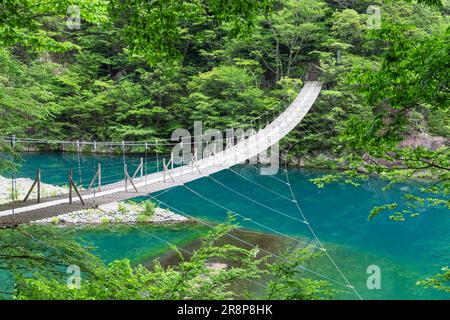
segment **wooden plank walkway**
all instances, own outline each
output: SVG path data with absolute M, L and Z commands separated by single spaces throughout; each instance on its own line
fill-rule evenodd
M 300 122 L 310 109 L 320 93 L 322 85 L 319 81 L 307 82 L 292 104 L 271 123 L 257 133 L 214 155 L 197 161 L 196 165 L 193 169 L 190 164 L 178 167 L 165 172 L 165 182 L 163 172 L 157 172 L 142 178 L 134 179 L 138 193 L 128 182 L 128 191 L 125 190 L 125 180 L 115 183 L 103 186 L 101 191 L 96 192 L 84 190 L 80 192 L 87 206 L 83 206 L 79 199 L 75 196 L 71 205 L 67 194 L 54 197 L 44 198 L 37 205 L 36 200 L 14 203 L 14 212 L 12 203 L 0 205 L 0 227 L 8 227 L 84 209 L 94 208 L 100 205 L 124 200 L 157 192 L 195 180 L 215 173 L 245 161 L 256 156 L 278 142 L 292 130 Z

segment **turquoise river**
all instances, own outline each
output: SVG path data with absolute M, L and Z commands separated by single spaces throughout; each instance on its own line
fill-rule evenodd
M 450 222 L 448 210 L 437 208 L 421 208 L 420 215 L 403 222 L 390 221 L 389 214 L 381 214 L 369 222 L 367 216 L 374 206 L 392 202 L 403 203 L 402 196 L 406 193 L 417 193 L 426 182 L 409 182 L 384 190 L 385 182 L 374 178 L 357 187 L 346 184 L 332 184 L 320 190 L 308 180 L 328 173 L 320 170 L 290 168 L 288 172 L 290 182 L 301 209 L 315 232 L 343 272 L 364 299 L 450 299 L 450 294 L 417 286 L 416 281 L 433 275 L 450 262 Z M 154 194 L 161 202 L 161 206 L 169 206 L 175 212 L 179 211 L 209 223 L 222 222 L 229 210 L 239 214 L 237 219 L 241 227 L 254 231 L 278 236 L 282 235 L 302 241 L 314 241 L 306 224 L 296 221 L 302 217 L 294 202 L 289 200 L 290 194 L 289 187 L 286 183 L 286 174 L 282 169 L 276 176 L 261 176 L 258 167 L 250 165 L 240 165 L 213 175 L 215 181 L 207 177 L 195 181 L 160 194 Z M 147 233 L 131 227 L 86 229 L 79 229 L 75 231 L 79 240 L 96 246 L 96 252 L 106 261 L 127 257 L 136 263 L 146 263 L 171 249 L 168 244 L 148 235 L 152 234 L 166 241 L 181 246 L 187 246 L 207 232 L 209 227 L 189 224 L 173 226 L 148 226 L 143 228 Z M 77 153 L 24 153 L 22 167 L 18 176 L 33 178 L 37 167 L 41 168 L 43 183 L 66 185 L 68 167 L 74 169 L 74 179 L 86 186 L 92 176 L 97 163 L 102 162 L 104 183 L 121 180 L 123 176 L 123 157 L 116 155 L 83 155 L 78 163 Z M 321 258 L 310 266 L 313 270 L 332 279 L 342 282 L 342 278 L 328 260 Z M 377 265 L 381 271 L 381 289 L 368 289 L 366 283 L 368 276 L 367 267 Z M 161 161 L 160 157 L 148 159 L 147 173 L 156 170 Z M 126 155 L 126 160 L 131 171 L 138 166 L 139 157 Z M 354 299 L 354 295 L 344 293 L 339 297 Z M 196 195 L 189 188 L 203 196 Z

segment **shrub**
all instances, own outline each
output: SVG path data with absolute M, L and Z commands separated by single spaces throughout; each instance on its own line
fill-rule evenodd
M 149 200 L 145 201 L 143 204 L 144 211 L 143 209 L 143 214 L 151 218 L 154 215 L 156 207 L 155 203 Z
M 103 224 L 108 224 L 110 222 L 109 218 L 105 217 L 103 217 L 100 219 L 100 223 Z
M 61 220 L 57 217 L 52 217 L 50 222 L 53 224 L 56 224 Z
M 120 203 L 118 205 L 118 209 L 117 209 L 119 213 L 123 214 L 127 214 L 129 210 L 128 209 L 124 204 Z
M 137 222 L 141 223 L 145 223 L 150 221 L 151 217 L 147 215 L 142 213 L 137 216 Z

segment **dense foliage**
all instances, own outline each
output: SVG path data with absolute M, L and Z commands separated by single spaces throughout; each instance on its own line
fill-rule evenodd
M 440 57 L 427 65 L 421 76 L 434 75 L 433 82 L 421 87 L 425 80 L 415 79 L 416 86 L 412 86 L 408 68 L 395 77 L 410 82 L 402 84 L 409 91 L 397 96 L 397 101 L 408 105 L 407 95 L 419 95 L 431 105 L 435 102 L 445 103 L 445 94 L 436 97 L 436 89 L 445 79 L 447 54 L 439 51 L 439 44 L 446 45 L 447 7 L 430 8 L 398 1 L 379 2 L 384 22 L 376 40 L 367 27 L 366 9 L 372 2 L 367 1 L 349 2 L 316 0 L 242 1 L 227 5 L 220 1 L 197 2 L 163 1 L 158 5 L 141 10 L 141 1 L 101 1 L 51 2 L 36 7 L 31 0 L 25 2 L 7 1 L 2 4 L 2 11 L 10 18 L 3 20 L 1 43 L 9 46 L 0 48 L 0 98 L 1 122 L 0 135 L 11 135 L 53 138 L 109 140 L 151 140 L 155 138 L 169 138 L 172 130 L 179 127 L 191 128 L 194 120 L 203 120 L 207 127 L 221 128 L 251 123 L 251 119 L 271 109 L 281 110 L 298 90 L 297 79 L 317 78 L 319 69 L 328 87 L 303 125 L 291 135 L 293 143 L 301 144 L 295 151 L 322 153 L 339 145 L 336 136 L 343 131 L 343 122 L 353 116 L 368 112 L 364 99 L 374 102 L 384 99 L 378 93 L 392 96 L 396 88 L 375 79 L 365 85 L 374 93 L 356 92 L 354 85 L 348 83 L 346 75 L 355 67 L 360 68 L 379 65 L 379 55 L 387 45 L 389 37 L 399 37 L 403 33 L 391 25 L 414 26 L 414 40 L 398 44 L 399 50 L 409 48 L 417 41 L 424 44 L 415 50 L 425 54 L 434 49 Z M 435 108 L 424 121 L 422 130 L 434 134 L 449 135 L 448 110 Z M 81 18 L 80 29 L 71 29 L 65 24 L 68 4 L 79 5 Z M 392 51 L 391 57 L 411 68 L 415 66 L 403 60 L 402 53 Z M 419 63 L 412 50 L 403 50 Z M 276 104 L 287 95 L 287 101 Z
M 435 179 L 420 195 L 405 195 L 406 209 L 395 203 L 380 204 L 369 214 L 370 220 L 385 210 L 393 211 L 391 219 L 400 221 L 416 216 L 418 207 L 430 205 L 450 208 L 450 188 L 448 140 L 450 136 L 450 115 L 448 82 L 449 56 L 449 2 L 433 0 L 407 1 L 286 0 L 192 1 L 166 0 L 152 1 L 153 6 L 146 6 L 144 1 L 62 1 L 0 1 L 0 136 L 15 135 L 22 137 L 81 140 L 150 140 L 169 137 L 173 129 L 181 127 L 191 129 L 194 120 L 203 120 L 205 128 L 223 129 L 237 126 L 262 125 L 271 118 L 252 120 L 270 110 L 269 115 L 284 108 L 305 80 L 320 79 L 325 82 L 325 89 L 312 110 L 283 143 L 293 145 L 289 159 L 295 162 L 299 156 L 312 159 L 312 165 L 323 165 L 344 170 L 314 181 L 320 186 L 335 181 L 356 183 L 374 173 L 394 183 L 413 177 Z M 134 271 L 125 261 L 96 270 L 104 275 L 124 269 L 124 277 L 152 277 L 143 270 Z M 450 270 L 444 268 L 443 273 L 419 283 L 445 290 Z M 81 14 L 80 29 L 67 26 L 68 6 L 76 4 Z M 437 147 L 417 146 L 408 142 L 410 138 L 422 137 L 426 140 L 436 136 L 442 141 Z M 371 28 L 369 5 L 378 5 L 381 13 L 381 28 Z M 279 293 L 279 289 L 297 283 L 293 281 L 286 285 L 272 286 L 273 297 L 298 297 L 297 291 Z M 42 286 L 51 293 L 54 285 L 47 283 L 44 278 L 43 282 L 24 281 L 25 287 Z M 85 297 L 99 293 L 94 282 L 89 293 Z M 176 272 L 181 270 L 161 270 L 161 274 Z M 32 289 L 20 297 L 32 297 Z M 0 158 L 0 167 L 6 163 Z
M 246 286 L 262 286 L 263 298 L 272 299 L 278 298 L 291 299 L 329 299 L 335 292 L 327 281 L 321 281 L 307 277 L 299 267 L 307 263 L 316 256 L 310 248 L 293 249 L 290 253 L 284 253 L 276 259 L 263 254 L 257 249 L 242 249 L 231 244 L 217 245 L 218 240 L 222 239 L 236 227 L 233 223 L 233 216 L 227 222 L 214 228 L 203 240 L 200 247 L 189 255 L 179 250 L 180 263 L 170 266 L 162 266 L 157 259 L 151 268 L 146 268 L 141 265 L 132 265 L 129 260 L 117 260 L 107 265 L 100 261 L 71 237 L 70 230 L 34 226 L 20 227 L 14 230 L 1 230 L 0 255 L 0 271 L 11 273 L 14 278 L 14 284 L 3 281 L 0 290 L 0 296 L 7 297 L 13 296 L 17 299 L 132 299 L 136 300 L 151 299 L 228 299 L 236 297 L 257 298 L 250 292 L 243 290 Z M 72 281 L 66 271 L 68 266 L 77 266 L 81 272 L 79 280 Z M 211 268 L 208 263 L 226 263 L 226 268 Z M 268 285 L 262 276 L 270 279 Z

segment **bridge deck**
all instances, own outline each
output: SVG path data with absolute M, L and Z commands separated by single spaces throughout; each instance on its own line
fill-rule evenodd
M 86 190 L 80 192 L 87 205 L 82 205 L 76 195 L 73 199 L 73 203 L 69 204 L 68 195 L 63 195 L 43 199 L 39 205 L 34 199 L 14 204 L 14 214 L 13 209 L 13 204 L 0 205 L 0 226 L 10 226 L 59 215 L 79 210 L 95 207 L 99 205 L 128 199 L 157 192 L 201 178 L 243 162 L 256 156 L 278 142 L 298 124 L 308 112 L 320 93 L 322 85 L 319 81 L 307 82 L 292 104 L 272 122 L 255 134 L 216 154 L 198 161 L 196 167 L 192 168 L 190 164 L 169 170 L 166 174 L 165 182 L 163 172 L 156 172 L 134 182 L 139 192 L 134 191 L 132 186 L 128 183 L 128 191 L 125 191 L 125 185 L 124 181 L 111 184 L 102 187 L 102 191 L 94 193 Z

